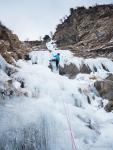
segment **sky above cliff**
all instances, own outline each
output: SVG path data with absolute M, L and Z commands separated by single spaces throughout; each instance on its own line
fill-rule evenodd
M 0 0 L 0 20 L 15 33 L 18 35 L 21 40 L 25 40 L 27 39 L 32 40 L 39 39 L 40 36 L 44 37 L 43 36 L 50 33 L 50 31 L 55 31 L 56 25 L 61 21 L 59 20 L 65 16 L 65 15 L 69 15 L 69 10 L 71 7 L 75 8 L 78 6 L 86 6 L 98 4 L 106 4 L 113 3 L 113 0 L 68 0 Z

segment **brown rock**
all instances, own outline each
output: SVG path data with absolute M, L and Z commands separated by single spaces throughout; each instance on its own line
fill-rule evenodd
M 14 60 L 13 62 L 13 58 L 11 54 L 12 53 L 5 52 L 7 53 L 3 53 L 2 55 L 7 62 L 13 64 Z
M 102 96 L 104 99 L 108 99 L 109 101 L 107 105 L 106 104 L 105 109 L 108 113 L 109 112 L 113 110 L 113 80 L 112 82 L 113 78 L 113 75 L 112 74 L 110 75 L 103 81 L 96 81 L 94 85 L 99 93 L 101 97 Z
M 95 5 L 97 6 L 87 8 L 83 7 L 78 7 L 77 9 L 73 9 L 68 17 L 57 26 L 55 34 L 54 33 L 53 39 L 55 39 L 58 46 L 64 49 L 69 49 L 73 50 L 74 53 L 74 50 L 77 56 L 77 52 L 81 51 L 83 52 L 78 55 L 83 56 L 84 56 L 84 51 L 89 50 L 91 49 L 91 53 L 90 51 L 86 52 L 85 57 L 90 55 L 93 57 L 93 54 L 95 54 L 95 56 L 103 56 L 103 54 L 108 56 L 109 51 L 112 52 L 113 52 L 113 42 L 110 41 L 113 39 L 113 5 Z
M 64 67 L 60 66 L 59 67 L 59 74 L 62 75 L 66 75 L 70 78 L 74 78 L 79 72 L 79 69 L 75 66 L 77 65 L 70 63 L 72 64 L 67 65 L 69 64 L 65 64 Z
M 84 64 L 82 65 L 81 66 L 79 70 L 76 65 L 72 63 L 68 64 L 64 64 L 64 67 L 60 66 L 59 69 L 59 74 L 61 75 L 65 75 L 69 77 L 70 78 L 75 78 L 76 75 L 80 73 L 84 73 L 89 74 L 91 71 L 89 67 Z
M 113 81 L 113 74 L 109 74 L 109 75 L 106 79 L 106 80 L 110 80 Z
M 88 74 L 91 73 L 91 69 L 87 66 L 84 64 L 80 67 L 80 73 L 84 73 Z
M 109 91 L 109 92 L 104 94 L 103 97 L 104 98 L 110 100 L 108 101 L 113 101 L 113 90 Z
M 15 60 L 24 58 L 24 55 L 29 52 L 30 49 L 26 46 L 27 45 L 19 40 L 17 35 L 13 34 L 11 30 L 10 30 L 6 27 L 4 25 L 0 24 L 0 54 L 5 58 L 8 63 L 12 63 L 14 62 L 13 59 L 15 59 Z
M 4 53 L 5 52 L 9 49 L 10 45 L 8 41 L 0 40 L 0 53 Z
M 113 109 L 113 101 L 111 101 L 105 106 L 105 110 L 108 112 L 111 112 Z
M 101 95 L 99 96 L 104 96 L 110 92 L 113 93 L 113 82 L 109 80 L 106 80 L 102 81 L 96 81 L 94 84 L 94 85 L 99 93 Z

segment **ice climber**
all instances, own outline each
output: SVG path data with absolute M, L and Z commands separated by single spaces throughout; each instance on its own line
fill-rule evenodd
M 60 59 L 60 53 L 55 54 L 57 55 L 53 55 L 54 58 L 50 60 L 50 62 L 55 61 L 56 63 L 56 67 L 58 70 Z

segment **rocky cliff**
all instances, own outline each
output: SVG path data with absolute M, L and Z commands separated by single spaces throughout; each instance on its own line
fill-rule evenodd
M 12 63 L 13 63 L 13 59 L 15 59 L 15 60 L 23 58 L 25 54 L 29 51 L 29 49 L 25 44 L 25 43 L 20 41 L 17 35 L 12 33 L 13 32 L 6 27 L 0 23 L 0 54 L 5 58 L 7 62 Z
M 63 49 L 72 49 L 75 53 L 76 51 L 76 55 L 81 56 L 88 56 L 89 52 L 94 56 L 100 55 L 107 54 L 107 55 L 113 51 L 113 5 L 95 5 L 97 6 L 87 8 L 83 7 L 79 7 L 76 9 L 71 8 L 70 11 L 71 14 L 60 24 L 57 26 L 56 31 L 53 38 L 56 40 L 57 45 Z
M 38 50 L 43 49 L 47 49 L 46 44 L 47 43 L 42 40 L 35 40 L 33 41 L 24 41 L 27 46 L 31 48 L 33 49 L 31 50 Z

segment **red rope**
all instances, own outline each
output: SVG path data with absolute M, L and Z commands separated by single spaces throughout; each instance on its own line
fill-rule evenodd
M 64 105 L 64 101 L 63 100 L 63 104 L 65 112 L 68 125 L 70 133 L 72 145 L 72 150 L 77 150 L 77 148 L 75 142 L 75 141 L 72 130 L 69 118 L 69 113 L 67 113 L 65 103 Z

